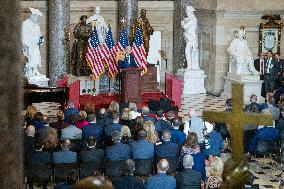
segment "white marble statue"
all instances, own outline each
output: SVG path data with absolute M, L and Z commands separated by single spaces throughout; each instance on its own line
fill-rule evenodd
M 254 61 L 247 43 L 247 40 L 245 39 L 246 33 L 244 28 L 241 28 L 238 32 L 238 34 L 236 38 L 232 41 L 228 49 L 227 50 L 229 54 L 229 59 L 230 67 L 229 72 L 233 73 L 237 75 L 257 75 L 259 74 L 255 68 L 254 67 L 253 63 Z
M 186 59 L 187 63 L 187 70 L 200 70 L 198 58 L 198 46 L 197 27 L 197 19 L 194 14 L 195 9 L 191 6 L 187 6 L 186 11 L 186 13 L 187 17 L 182 20 L 181 25 L 184 30 L 184 31 L 183 35 L 186 43 L 185 52 Z
M 24 21 L 23 20 L 21 33 L 22 47 L 23 55 L 24 55 L 28 58 L 28 62 L 25 67 L 25 75 L 28 79 L 32 77 L 38 76 L 42 76 L 41 75 L 38 70 L 39 67 L 41 67 L 41 60 L 40 47 L 44 42 L 44 41 L 40 28 L 38 21 L 39 16 L 42 16 L 42 14 L 38 9 L 30 8 L 31 14 L 29 18 Z
M 105 43 L 106 34 L 107 34 L 109 28 L 104 19 L 100 14 L 100 8 L 99 6 L 95 8 L 95 14 L 88 18 L 86 21 L 87 24 L 91 24 L 93 29 L 95 25 L 98 34 L 98 38 L 100 43 Z

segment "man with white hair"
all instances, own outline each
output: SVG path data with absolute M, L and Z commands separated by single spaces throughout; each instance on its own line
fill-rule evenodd
M 169 164 L 167 160 L 165 159 L 161 159 L 157 165 L 157 175 L 149 177 L 145 183 L 146 189 L 159 189 L 157 188 L 166 189 L 176 189 L 176 181 L 174 177 L 170 176 L 169 177 L 166 173 L 169 168 Z
M 200 173 L 193 170 L 192 171 L 193 164 L 194 166 L 193 157 L 190 155 L 185 155 L 183 158 L 183 164 L 184 170 L 180 171 L 177 176 L 176 178 L 177 184 L 177 188 L 180 189 L 200 189 L 201 185 L 201 175 Z
M 204 151 L 205 155 L 210 156 L 210 155 L 215 156 L 220 156 L 221 150 L 223 146 L 223 142 L 221 134 L 214 130 L 214 125 L 208 122 L 205 122 L 205 128 L 206 126 L 205 135 L 205 149 Z

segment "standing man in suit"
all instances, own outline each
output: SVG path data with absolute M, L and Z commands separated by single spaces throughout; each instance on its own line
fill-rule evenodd
M 276 52 L 274 55 L 275 61 L 276 59 L 276 64 L 278 68 L 278 85 L 279 87 L 282 81 L 283 81 L 282 76 L 283 78 L 284 66 L 284 60 L 280 58 L 280 54 Z
M 131 53 L 131 47 L 129 46 L 128 45 L 125 49 L 125 57 L 123 61 L 119 61 L 118 63 L 119 65 L 119 69 L 124 70 L 122 69 L 133 68 L 137 68 L 137 64 L 136 63 L 133 55 L 129 53 Z
M 262 52 L 259 53 L 259 58 L 255 59 L 254 61 L 254 65 L 255 69 L 259 72 L 260 78 L 260 80 L 264 81 L 265 67 L 265 54 Z M 264 98 L 265 94 L 265 82 L 264 83 L 263 81 L 261 90 L 261 94 Z
M 276 61 L 273 57 L 273 55 L 272 51 L 268 51 L 267 55 L 267 59 L 265 61 L 265 73 L 264 77 L 265 83 L 265 91 L 266 93 L 274 91 L 276 87 L 276 82 L 278 78 L 278 67 Z

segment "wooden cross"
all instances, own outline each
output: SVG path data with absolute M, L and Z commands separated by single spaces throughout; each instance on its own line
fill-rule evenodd
M 232 155 L 233 160 L 240 160 L 242 157 L 244 152 L 243 149 L 243 130 L 245 123 L 252 126 L 263 125 L 273 125 L 273 120 L 271 115 L 266 115 L 254 113 L 247 113 L 243 111 L 244 106 L 243 101 L 243 85 L 238 83 L 232 83 L 232 112 L 221 112 L 203 111 L 203 117 L 205 121 L 216 123 L 226 123 L 230 126 L 229 130 L 231 139 L 231 143 Z

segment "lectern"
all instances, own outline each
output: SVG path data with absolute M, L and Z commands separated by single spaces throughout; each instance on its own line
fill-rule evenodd
M 141 73 L 142 69 L 138 68 L 127 68 L 129 69 L 125 69 L 120 73 L 121 89 L 121 98 L 122 102 L 127 103 L 129 102 L 140 103 L 141 99 Z

